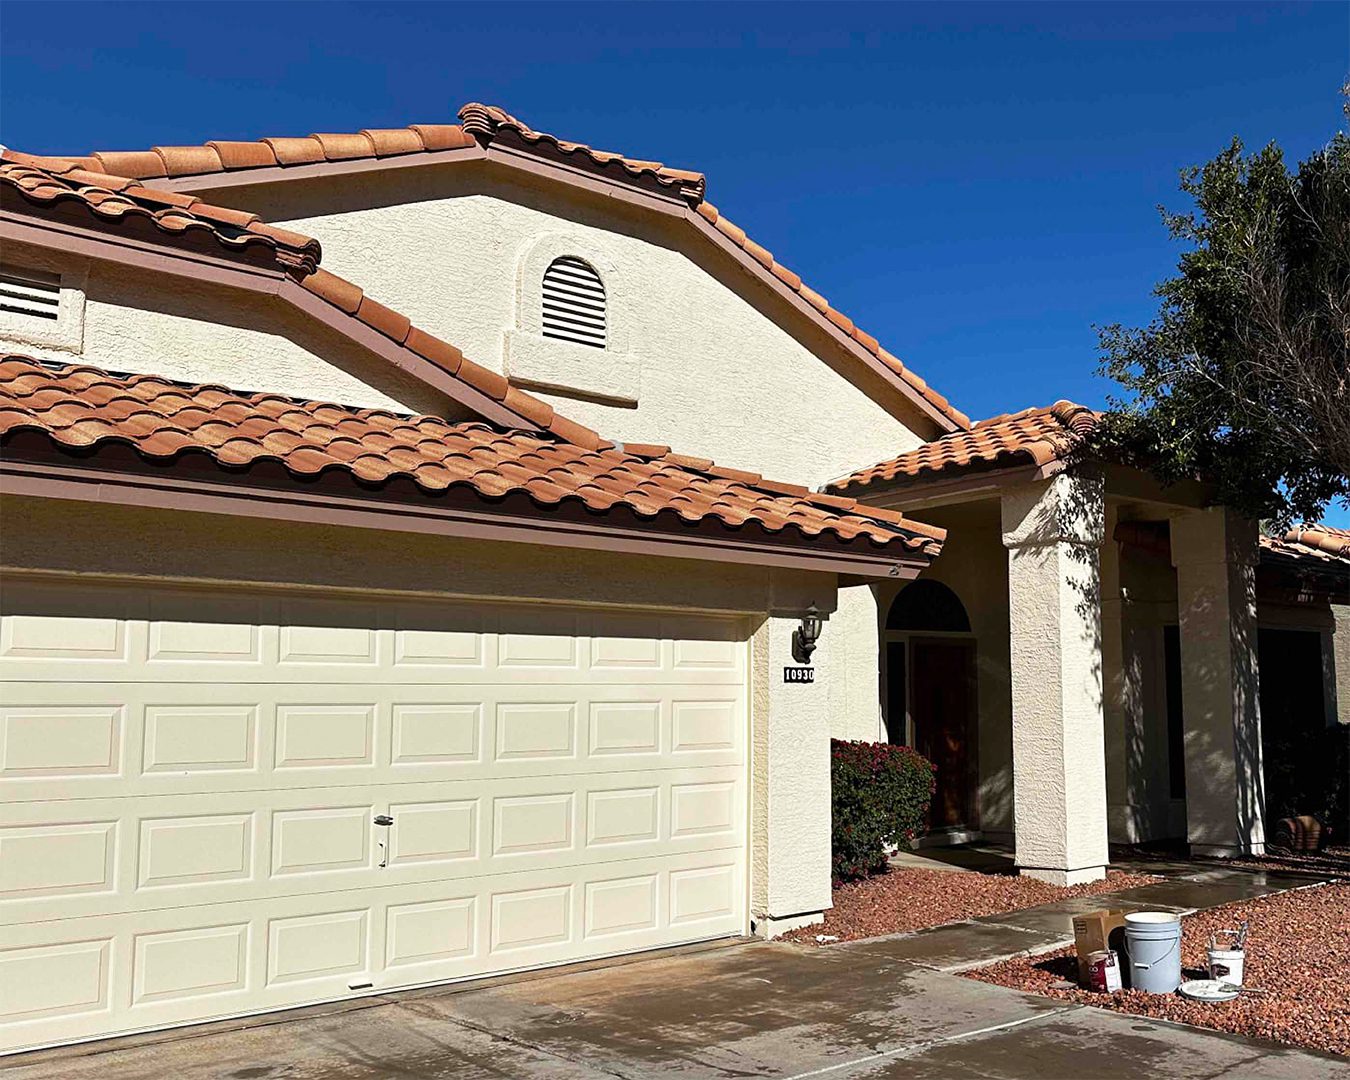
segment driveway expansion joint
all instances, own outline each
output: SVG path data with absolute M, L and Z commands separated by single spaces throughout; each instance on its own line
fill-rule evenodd
M 817 1077 L 824 1077 L 885 1060 L 898 1060 L 918 1055 L 942 1046 L 980 1038 L 1080 1011 L 1088 1007 L 1077 1004 L 1072 1004 L 1042 1013 L 947 1036 L 922 1041 L 884 1051 L 879 1051 L 845 1062 L 839 1062 L 816 1069 L 790 1075 L 782 1080 L 810 1080 Z

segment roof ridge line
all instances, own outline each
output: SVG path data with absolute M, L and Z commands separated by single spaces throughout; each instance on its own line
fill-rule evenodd
M 667 167 L 662 162 L 634 159 L 536 130 L 499 106 L 470 101 L 459 110 L 459 125 L 415 125 L 392 129 L 365 129 L 353 134 L 315 134 L 300 138 L 266 137 L 255 142 L 211 141 L 194 147 L 155 147 L 147 151 L 98 151 L 82 157 L 44 158 L 67 169 L 79 167 L 143 179 L 169 179 L 258 168 L 295 166 L 357 159 L 386 158 L 472 146 L 487 146 L 503 135 L 534 152 L 545 146 L 547 153 L 569 161 L 580 156 L 601 172 L 613 175 L 616 168 L 631 181 L 648 180 L 664 191 L 677 191 L 694 213 L 813 309 L 816 314 L 875 359 L 946 422 L 958 429 L 970 429 L 970 418 L 824 298 L 706 201 L 706 177 L 702 172 Z

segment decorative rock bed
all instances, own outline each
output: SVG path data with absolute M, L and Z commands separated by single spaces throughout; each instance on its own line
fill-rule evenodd
M 1059 887 L 1025 877 L 910 868 L 892 868 L 888 873 L 837 887 L 833 893 L 834 908 L 827 913 L 824 924 L 804 928 L 787 935 L 784 939 L 815 946 L 818 935 L 844 941 L 917 930 L 980 916 L 1000 914 L 1070 898 L 1098 894 L 1152 883 L 1160 879 L 1146 874 L 1111 872 L 1106 879 L 1085 885 Z
M 1152 995 L 1129 990 L 1112 995 L 1065 987 L 1076 980 L 1076 962 L 1072 948 L 1029 958 L 1017 958 L 966 973 L 966 977 L 1074 1002 L 1350 1056 L 1350 883 L 1336 882 L 1217 907 L 1183 919 L 1182 978 L 1204 978 L 1207 938 L 1216 931 L 1235 928 L 1244 918 L 1250 921 L 1243 985 L 1259 992 L 1247 992 L 1229 1003 L 1213 1004 L 1190 1002 L 1178 995 Z

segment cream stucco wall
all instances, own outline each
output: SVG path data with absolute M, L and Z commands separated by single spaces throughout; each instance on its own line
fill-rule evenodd
M 362 407 L 446 414 L 447 400 L 333 331 L 319 325 L 275 298 L 17 243 L 5 245 L 6 262 L 74 276 L 84 284 L 83 344 L 75 349 L 45 347 L 0 334 L 0 342 L 10 351 L 61 362 L 79 362 L 119 372 L 158 374 L 183 381 L 222 384 L 239 390 L 271 392 Z
M 618 354 L 626 375 L 610 381 L 622 393 L 631 367 L 639 368 L 637 406 L 604 403 L 589 395 L 541 394 L 566 415 L 620 441 L 652 442 L 811 487 L 920 443 L 911 426 L 929 431 L 929 423 L 899 404 L 896 414 L 876 402 L 887 393 L 878 381 L 861 388 L 840 372 L 855 366 L 830 339 L 695 232 L 687 222 L 548 185 L 525 186 L 482 165 L 452 165 L 233 189 L 218 196 L 321 240 L 324 266 L 361 284 L 368 293 L 495 370 L 507 369 L 507 339 L 529 323 L 537 301 L 539 249 L 570 250 L 593 261 L 606 281 L 612 351 L 535 338 L 537 349 L 557 351 L 564 363 L 593 366 L 584 382 L 589 388 Z
M 0 574 L 35 572 L 417 594 L 425 596 L 518 599 L 745 615 L 751 643 L 751 912 L 769 933 L 782 922 L 830 907 L 829 764 L 829 688 L 846 662 L 840 651 L 817 654 L 818 683 L 812 687 L 784 684 L 780 671 L 790 660 L 790 637 L 804 607 L 814 601 L 828 617 L 836 598 L 834 575 L 630 555 L 322 526 L 6 496 L 0 503 L 4 534 Z

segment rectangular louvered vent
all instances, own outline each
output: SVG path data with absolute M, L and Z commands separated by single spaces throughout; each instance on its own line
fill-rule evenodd
M 545 272 L 543 283 L 543 336 L 569 341 L 604 349 L 606 342 L 606 300 L 604 286 L 595 270 L 580 258 L 565 256 L 553 261 Z
M 34 270 L 0 267 L 0 310 L 45 321 L 56 321 L 59 314 L 60 292 L 60 275 Z

